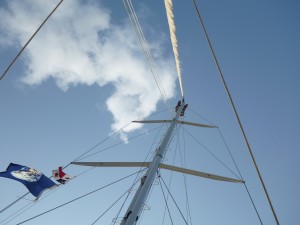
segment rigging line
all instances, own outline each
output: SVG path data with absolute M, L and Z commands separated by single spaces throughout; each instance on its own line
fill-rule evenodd
M 82 157 L 97 147 L 101 144 L 103 143 L 110 138 L 119 132 L 124 129 L 133 122 L 130 122 L 128 123 L 119 129 L 114 132 L 110 135 L 108 136 L 104 139 L 88 150 L 72 161 L 77 161 L 83 159 L 85 159 L 80 157 Z M 63 168 L 65 168 L 69 166 L 70 165 L 71 165 L 72 160 L 68 165 Z
M 162 129 L 164 125 L 163 123 L 159 128 L 159 131 L 157 132 L 155 137 L 149 149 L 147 156 L 145 158 L 144 162 L 146 162 L 151 152 L 151 150 L 153 147 L 155 143 L 158 138 L 159 134 L 160 134 Z
M 163 126 L 163 123 L 159 128 L 159 130 L 156 135 L 152 143 L 152 144 L 149 149 L 147 156 L 145 157 L 144 162 L 146 162 L 148 158 L 148 157 L 150 154 L 151 150 L 154 145 L 155 141 L 156 141 L 161 130 Z M 117 214 L 116 218 L 118 218 L 125 204 L 125 203 L 127 200 L 130 194 L 128 191 L 128 194 L 118 213 Z M 131 187 L 131 189 L 133 188 L 136 183 L 136 182 L 138 179 L 139 174 L 138 173 Z M 142 171 L 142 169 L 144 168 L 140 167 L 140 171 Z M 114 225 L 116 222 L 116 221 L 112 224 Z
M 164 191 L 161 183 L 160 178 L 159 180 L 158 178 L 159 182 L 162 192 L 166 206 L 168 212 L 172 225 L 173 225 L 173 221 L 172 218 L 168 204 Z
M 225 139 L 220 129 L 218 128 L 220 127 L 217 128 L 220 135 L 227 150 L 235 166 L 235 167 L 237 170 L 240 177 L 238 177 L 242 180 L 244 180 L 239 168 L 237 165 L 237 164 L 232 154 L 226 141 L 225 140 Z
M 176 29 L 173 10 L 173 5 L 172 0 L 165 0 L 165 5 L 168 23 L 169 25 L 170 37 L 172 45 L 174 55 L 175 59 L 176 67 L 179 81 L 182 98 L 184 98 L 184 94 L 182 82 L 181 68 L 179 59 L 178 44 L 176 34 Z
M 35 203 L 32 202 L 27 203 L 25 206 L 24 206 L 13 213 L 6 218 L 1 221 L 0 220 L 0 224 L 5 223 L 3 222 L 7 222 L 5 221 L 9 222 L 13 219 L 20 215 L 21 214 L 18 214 L 18 213 L 22 211 L 22 213 L 23 213 L 22 209 L 23 210 L 29 206 L 30 205 Z M 17 213 L 18 215 L 16 215 Z M 8 221 L 6 220 L 10 220 Z
M 8 219 L 9 219 L 5 224 L 4 222 L 4 225 L 9 223 L 11 221 L 15 219 L 33 207 L 37 205 L 36 204 L 46 198 L 50 195 L 54 193 L 54 192 L 58 190 L 59 186 L 60 187 L 62 186 L 60 185 L 56 188 L 48 191 L 51 191 L 47 193 L 45 197 L 44 195 L 39 201 L 36 199 L 32 201 L 30 199 L 29 201 L 31 201 L 31 202 L 26 205 L 20 209 L 15 212 L 7 218 L 4 221 Z M 12 217 L 11 219 L 8 218 Z M 1 223 L 3 222 L 2 220 Z
M 218 128 L 219 133 L 229 153 L 232 160 L 233 161 L 236 168 L 240 176 L 240 179 L 243 180 L 244 180 L 244 179 L 237 165 L 236 161 L 235 161 L 233 156 L 223 135 L 220 129 Z M 252 205 L 254 208 L 258 218 L 260 221 L 261 225 L 263 225 L 263 223 L 261 219 L 260 215 L 254 202 L 252 197 L 246 184 L 247 183 L 243 183 L 246 190 L 249 198 L 252 204 Z
M 177 141 L 175 147 L 175 151 L 173 156 L 173 160 L 172 164 L 174 165 L 175 161 L 179 143 L 178 138 L 178 134 L 179 126 L 176 126 L 175 135 L 176 133 Z M 171 184 L 173 176 L 173 171 L 171 171 L 170 174 L 169 183 L 168 181 L 168 186 L 170 189 L 171 185 Z M 163 218 L 162 224 L 164 224 L 165 217 L 166 211 L 166 206 L 165 206 Z M 169 195 L 167 195 L 167 200 L 168 202 Z
M 240 119 L 236 109 L 232 98 L 226 83 L 222 72 L 216 56 L 215 54 L 211 43 L 207 32 L 205 28 L 204 23 L 201 16 L 197 6 L 195 0 L 192 0 L 202 27 L 211 52 L 212 54 L 217 67 L 224 86 L 226 92 L 229 99 L 234 112 L 236 118 L 238 122 L 239 126 L 244 138 L 244 140 L 247 146 L 248 151 L 251 157 L 252 161 L 254 165 L 265 194 L 266 196 L 272 212 L 277 225 L 281 225 L 280 224 L 270 198 L 259 169 L 255 159 L 253 153 L 246 135 Z
M 150 67 L 151 72 L 153 76 L 157 86 L 160 92 L 164 102 L 166 104 L 167 108 L 171 108 L 165 96 L 165 92 L 161 82 L 159 78 L 156 73 L 155 67 L 152 56 L 149 49 L 147 42 L 143 34 L 143 32 L 140 26 L 132 4 L 130 5 L 128 0 L 127 1 L 127 5 L 125 1 L 126 0 L 122 0 L 132 25 L 137 36 L 141 47 L 145 55 Z
M 30 38 L 27 42 L 22 48 L 10 64 L 4 72 L 0 78 L 1 81 L 3 78 L 7 73 L 19 57 L 21 54 L 32 40 L 39 31 L 43 26 L 46 22 L 56 10 L 60 5 L 63 1 L 64 0 L 61 0 L 51 12 L 41 24 L 38 28 Z
M 142 133 L 126 140 L 115 144 L 105 148 L 101 150 L 86 156 L 79 159 L 81 160 L 92 156 L 105 151 L 111 148 L 127 142 L 127 141 L 135 139 L 141 136 L 149 133 L 159 128 L 160 127 L 155 127 L 157 128 L 154 128 L 148 131 Z
M 197 139 L 189 132 L 185 129 L 184 128 L 182 129 L 186 132 L 199 144 L 212 156 L 218 161 L 227 169 L 237 178 L 239 179 L 239 176 L 235 173 L 225 164 L 213 153 L 205 146 Z
M 103 189 L 108 187 L 114 184 L 130 177 L 140 172 L 141 171 L 137 172 L 136 172 L 122 178 L 112 182 L 106 185 L 92 191 L 87 193 L 87 194 L 82 195 L 74 199 L 64 203 L 51 209 L 39 214 L 21 222 L 16 225 L 19 225 L 25 223 L 43 215 L 55 210 L 66 205 L 67 205 L 80 199 L 96 192 Z
M 114 132 L 110 135 L 108 136 L 104 139 L 91 148 L 86 151 L 78 157 L 72 161 L 75 161 L 80 160 L 85 158 L 80 158 L 85 155 L 97 147 L 101 144 L 103 143 L 114 135 L 116 134 L 125 128 L 133 122 L 129 122 L 129 123 L 122 127 L 118 130 Z M 24 197 L 28 195 L 31 192 L 28 192 L 24 194 L 24 195 L 17 199 L 13 202 L 4 208 L 0 211 L 0 214 L 12 206 L 19 201 Z M 64 169 L 71 165 L 72 160 L 70 163 L 69 163 L 65 166 L 62 168 Z M 51 175 L 50 179 L 52 177 Z M 89 157 L 88 155 L 87 157 Z
M 114 135 L 116 134 L 125 128 L 133 122 L 129 122 L 129 123 L 122 127 L 118 130 L 114 132 L 110 135 L 108 136 L 104 139 L 88 150 L 86 151 L 78 157 L 72 161 L 76 161 L 80 159 L 80 158 L 88 153 L 94 149 L 98 146 L 103 143 Z M 0 215 L 2 213 L 9 208 L 15 204 L 30 193 L 29 191 L 22 196 L 17 199 L 13 202 L 11 203 L 0 211 Z M 65 166 L 62 168 L 64 169 L 71 165 L 72 160 L 70 163 L 69 163 Z M 50 179 L 52 177 L 51 175 Z
M 0 211 L 0 215 L 2 213 L 15 204 L 29 194 L 31 193 L 29 191 L 23 195 L 11 203 Z M 48 178 L 52 178 L 52 176 L 51 176 Z
M 247 192 L 249 198 L 254 208 L 259 220 L 261 225 L 263 225 L 263 222 L 262 221 L 259 213 L 252 197 L 246 184 L 245 182 L 244 185 L 244 186 Z
M 164 185 L 172 199 L 176 206 L 182 217 L 185 222 L 186 225 L 188 225 L 188 224 L 181 211 L 175 200 L 173 196 L 170 192 L 170 191 L 166 185 L 164 181 L 164 180 L 160 174 L 159 178 L 161 178 L 161 181 L 162 179 Z
M 140 225 L 142 220 L 142 218 L 144 214 L 145 210 L 145 206 L 149 206 L 147 204 L 149 201 L 150 197 L 152 194 L 154 189 L 154 185 L 151 185 L 150 189 L 149 194 L 146 198 L 143 204 L 143 206 L 142 211 L 141 211 L 139 216 L 139 220 L 136 224 Z M 156 177 L 155 177 L 152 182 L 152 183 L 155 182 Z M 150 205 L 149 207 L 151 208 Z
M 146 51 L 148 57 L 153 68 L 154 75 L 156 78 L 159 84 L 165 98 L 166 99 L 166 95 L 163 85 L 159 76 L 159 74 L 157 74 L 156 66 L 155 65 L 152 55 L 150 51 L 149 46 L 145 37 L 142 29 L 135 11 L 131 0 L 128 0 L 126 1 L 130 3 L 130 6 L 132 10 L 133 15 L 137 25 L 138 30 L 139 30 L 141 35 L 139 36 L 141 37 L 144 44 L 144 48 Z M 167 100 L 166 100 L 167 104 L 168 108 L 170 108 L 170 106 Z
M 215 125 L 215 124 L 204 117 L 200 115 L 200 114 L 193 110 L 192 110 L 189 106 L 187 110 L 189 110 L 197 116 L 202 119 L 209 123 L 209 124 L 217 127 L 217 125 Z
M 130 191 L 132 191 L 135 184 L 137 183 L 139 174 L 141 174 L 139 173 L 143 171 L 147 168 L 139 168 L 141 169 L 137 172 L 137 176 L 136 176 L 134 181 L 130 188 L 124 193 L 128 193 L 125 199 L 118 212 L 115 218 L 116 218 L 116 220 L 113 221 L 113 225 L 116 223 L 117 223 L 117 217 L 118 219 L 119 217 L 119 216 L 122 210 L 123 209 L 126 202 L 129 197 L 130 193 Z
M 0 215 L 2 213 L 9 208 L 22 199 L 30 193 L 29 191 L 26 193 L 25 194 L 14 201 L 7 206 L 3 208 L 0 212 Z
M 162 94 L 163 99 L 168 108 L 170 108 L 170 105 L 167 99 L 165 91 L 161 80 L 156 68 L 152 55 L 150 51 L 149 46 L 146 39 L 144 35 L 137 16 L 135 12 L 134 8 L 131 1 L 127 0 L 127 2 L 130 2 L 131 9 L 132 14 L 137 26 L 140 36 L 139 36 L 141 39 L 141 46 L 148 60 L 152 74 L 157 85 L 159 89 Z
M 117 203 L 128 191 L 130 191 L 130 189 L 126 191 L 110 206 L 95 220 L 92 224 L 93 225 L 102 217 Z M 135 185 L 137 182 L 134 184 Z
M 186 203 L 187 215 L 188 213 L 187 217 L 190 221 L 190 224 L 192 225 L 191 213 L 190 208 L 188 193 L 187 182 L 187 178 L 186 174 L 183 174 L 184 179 L 185 191 L 186 199 Z M 182 167 L 183 165 L 185 169 L 186 167 L 186 144 L 184 132 L 182 132 L 183 142 L 183 147 L 184 163 L 182 163 Z
M 147 204 L 154 189 L 154 185 L 151 185 L 149 193 L 146 198 L 143 204 L 143 208 L 146 204 L 147 206 Z M 142 220 L 143 219 L 141 219 L 144 214 L 144 210 L 142 210 L 139 215 L 139 219 L 140 217 L 138 224 L 140 224 Z M 161 128 L 165 125 L 163 124 L 159 127 Z M 168 144 L 167 149 L 171 141 L 167 144 L 167 146 Z M 155 182 L 153 179 L 152 183 Z

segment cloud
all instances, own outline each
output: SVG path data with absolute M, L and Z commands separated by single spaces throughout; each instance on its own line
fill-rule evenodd
M 112 131 L 118 129 L 133 119 L 147 116 L 156 110 L 156 106 L 161 99 L 161 95 L 156 85 L 145 57 L 141 51 L 137 38 L 131 26 L 127 23 L 119 25 L 113 23 L 109 10 L 100 5 L 98 1 L 87 1 L 74 0 L 70 1 L 64 1 L 28 47 L 23 57 L 27 69 L 21 80 L 28 85 L 39 85 L 51 78 L 55 80 L 56 84 L 61 90 L 66 91 L 71 87 L 78 85 L 91 85 L 96 84 L 100 86 L 111 84 L 114 88 L 112 95 L 106 101 L 107 108 L 113 115 Z M 48 5 L 39 0 L 24 0 L 20 1 L 9 0 L 5 9 L 0 7 L 0 45 L 5 46 L 24 45 L 43 20 L 54 7 L 54 2 Z M 167 59 L 162 53 L 162 40 L 148 42 L 156 56 L 157 67 L 168 99 L 173 97 L 175 88 L 175 68 L 171 59 Z M 135 125 L 126 128 L 125 133 L 137 129 L 141 125 Z

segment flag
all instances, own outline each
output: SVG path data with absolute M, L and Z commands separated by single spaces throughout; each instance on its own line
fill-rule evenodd
M 39 197 L 43 191 L 49 188 L 56 186 L 56 184 L 50 179 L 40 172 L 32 168 L 12 163 L 10 163 L 6 170 L 7 171 L 0 172 L 0 177 L 4 177 L 12 179 L 20 182 L 26 186 L 30 193 L 36 197 Z
M 73 178 L 71 176 L 67 174 L 62 171 L 62 167 L 59 167 L 58 170 L 53 170 L 52 173 L 53 176 L 56 181 L 62 184 L 64 184 L 69 180 Z

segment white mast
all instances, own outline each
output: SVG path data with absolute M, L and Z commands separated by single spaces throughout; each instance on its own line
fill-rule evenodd
M 122 220 L 121 225 L 134 225 L 137 221 L 142 210 L 144 204 L 148 195 L 154 179 L 160 164 L 164 156 L 171 137 L 173 133 L 174 129 L 176 125 L 176 122 L 182 111 L 185 105 L 183 100 L 179 108 L 176 112 L 176 114 L 171 123 L 161 143 L 157 149 L 156 148 L 156 153 L 146 173 L 142 179 L 141 183 L 125 214 L 124 218 Z
M 71 164 L 86 166 L 103 167 L 148 167 L 148 168 L 145 174 L 141 179 L 141 183 L 134 196 L 120 224 L 123 225 L 135 225 L 138 220 L 143 208 L 145 202 L 151 188 L 154 179 L 158 169 L 161 168 L 183 173 L 202 177 L 216 180 L 223 181 L 238 183 L 244 183 L 243 180 L 234 179 L 216 175 L 207 173 L 174 166 L 167 165 L 161 163 L 164 157 L 169 143 L 175 128 L 176 124 L 184 124 L 194 126 L 209 128 L 215 128 L 215 126 L 206 125 L 183 121 L 178 120 L 179 116 L 183 116 L 186 108 L 187 108 L 187 104 L 185 104 L 183 98 L 182 103 L 180 100 L 175 108 L 176 114 L 172 120 L 157 120 L 135 121 L 132 122 L 149 123 L 170 123 L 169 127 L 166 132 L 162 140 L 161 144 L 157 147 L 156 152 L 153 158 L 152 162 L 72 162 Z

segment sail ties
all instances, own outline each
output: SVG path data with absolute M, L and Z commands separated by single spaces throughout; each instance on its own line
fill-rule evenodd
M 172 43 L 173 51 L 175 59 L 176 66 L 181 92 L 182 97 L 184 98 L 184 94 L 182 82 L 181 69 L 179 58 L 178 45 L 176 34 L 176 29 L 174 17 L 172 0 L 165 0 L 164 3 L 165 1 L 166 12 L 169 26 L 171 42 Z

